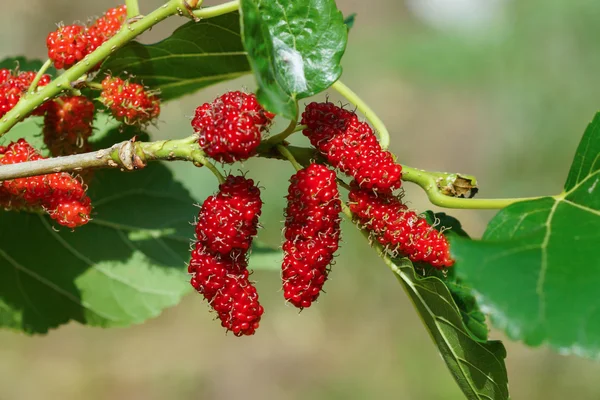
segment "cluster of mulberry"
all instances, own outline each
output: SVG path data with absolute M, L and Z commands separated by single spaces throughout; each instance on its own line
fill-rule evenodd
M 160 112 L 160 102 L 157 96 L 146 90 L 142 85 L 123 80 L 117 77 L 113 77 L 107 76 L 102 82 L 102 92 L 99 100 L 111 111 L 113 116 L 118 120 L 130 125 L 143 125 L 156 119 Z
M 30 71 L 26 71 L 20 72 L 7 69 L 0 69 L 0 118 L 8 112 L 18 103 L 22 96 L 26 94 L 29 87 L 33 81 L 37 73 Z M 38 86 L 44 86 L 48 84 L 51 79 L 49 75 L 43 75 L 39 81 Z M 47 103 L 37 108 L 33 115 L 42 115 L 46 110 L 49 103 Z
M 401 187 L 401 166 L 395 162 L 390 152 L 383 151 L 371 127 L 366 123 L 360 122 L 356 114 L 336 106 L 331 103 L 312 103 L 308 104 L 302 118 L 302 123 L 308 127 L 302 132 L 309 138 L 312 145 L 320 151 L 326 158 L 329 164 L 355 179 L 362 188 L 382 192 L 390 192 Z
M 206 199 L 199 212 L 196 230 L 196 240 L 189 265 L 188 270 L 192 276 L 191 284 L 210 304 L 220 319 L 222 326 L 237 336 L 252 335 L 258 327 L 264 310 L 258 301 L 258 294 L 249 277 L 247 266 L 248 250 L 257 231 L 262 202 L 260 198 L 260 191 L 251 179 L 230 175 L 220 187 L 217 194 Z
M 74 65 L 118 32 L 126 19 L 126 6 L 119 7 L 110 9 L 101 17 L 96 20 L 92 25 L 88 27 L 77 24 L 64 26 L 60 26 L 56 31 L 52 32 L 47 36 L 46 43 L 48 50 L 48 57 L 53 61 L 54 65 L 57 69 L 67 69 Z
M 50 102 L 44 120 L 43 134 L 45 143 L 53 156 L 62 156 L 87 152 L 91 150 L 88 141 L 93 132 L 94 108 L 93 102 L 83 96 L 75 96 L 71 97 L 62 97 L 54 101 Z
M 91 202 L 81 181 L 67 173 L 56 173 L 43 175 L 4 181 L 0 183 L 0 206 L 6 209 L 41 211 L 48 213 L 51 218 L 61 225 L 73 228 L 86 224 L 90 220 Z M 0 165 L 6 165 L 43 159 L 23 138 L 16 142 L 12 142 L 7 146 L 0 146 Z
M 226 93 L 210 103 L 206 103 L 198 107 L 195 112 L 195 116 L 192 122 L 193 129 L 199 136 L 199 144 L 208 156 L 220 162 L 229 163 L 245 160 L 254 155 L 262 137 L 262 133 L 268 128 L 275 115 L 264 110 L 254 95 L 236 91 Z
M 324 284 L 327 279 L 329 268 L 335 252 L 338 248 L 340 237 L 340 221 L 341 203 L 337 186 L 335 173 L 322 164 L 312 164 L 292 176 L 287 198 L 288 203 L 285 215 L 285 241 L 283 245 L 284 257 L 282 268 L 284 298 L 298 308 L 307 308 L 317 299 Z
M 349 195 L 349 208 L 358 219 L 362 226 L 371 232 L 380 244 L 391 251 L 407 256 L 412 262 L 425 262 L 437 268 L 451 267 L 454 262 L 450 256 L 449 249 L 449 244 L 445 236 L 433 227 L 422 217 L 407 208 L 397 197 L 387 194 L 376 194 L 361 188 L 354 184 L 351 188 Z
M 355 113 L 329 103 L 310 103 L 302 116 L 303 132 L 329 165 L 353 178 L 350 186 L 349 207 L 361 227 L 371 232 L 374 238 L 392 254 L 405 256 L 416 262 L 425 262 L 440 270 L 453 265 L 446 238 L 415 212 L 407 208 L 393 192 L 401 187 L 402 170 L 390 153 L 382 149 L 371 127 L 358 119 Z M 189 268 L 192 286 L 204 296 L 218 314 L 223 326 L 238 336 L 254 334 L 263 313 L 255 288 L 248 280 L 247 255 L 257 231 L 260 202 L 259 192 L 248 179 L 229 176 L 217 195 L 209 197 L 202 206 L 198 219 L 195 243 Z M 284 299 L 299 309 L 308 308 L 317 300 L 327 279 L 340 239 L 340 214 L 342 209 L 336 173 L 325 165 L 313 162 L 292 176 L 288 190 L 283 249 L 282 280 Z M 231 163 L 254 156 L 261 141 L 263 132 L 275 116 L 262 108 L 253 94 L 229 92 L 197 108 L 192 124 L 200 145 L 208 156 L 219 162 Z

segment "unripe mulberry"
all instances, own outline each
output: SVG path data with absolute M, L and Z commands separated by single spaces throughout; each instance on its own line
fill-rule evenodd
M 391 251 L 397 251 L 408 257 L 412 262 L 426 262 L 439 269 L 452 266 L 454 262 L 450 255 L 448 241 L 444 235 L 429 225 L 425 218 L 418 216 L 414 211 L 410 211 L 398 198 L 390 194 L 383 194 L 359 188 L 357 184 L 353 181 L 349 197 L 349 208 L 356 216 L 363 227 L 371 232 L 380 244 Z
M 52 102 L 48 109 L 44 119 L 44 126 L 43 131 L 45 143 L 50 150 L 53 156 L 61 156 L 85 152 L 90 150 L 88 143 L 88 139 L 93 133 L 94 103 L 83 96 L 74 96 L 72 97 L 62 97 Z
M 260 192 L 252 180 L 239 176 L 228 176 L 225 183 L 221 184 L 217 194 L 208 198 L 203 204 L 199 213 L 196 229 L 196 241 L 188 269 L 191 276 L 191 284 L 210 304 L 213 309 L 217 312 L 223 326 L 238 336 L 255 334 L 264 310 L 259 304 L 257 291 L 250 280 L 247 268 L 247 254 L 254 235 L 256 235 L 261 207 Z
M 53 61 L 54 65 L 57 69 L 67 69 L 83 59 L 89 52 L 89 40 L 84 26 L 73 24 L 75 25 L 60 26 L 56 31 L 52 32 L 47 36 L 46 43 L 48 50 L 48 57 Z
M 86 224 L 90 220 L 91 202 L 82 183 L 78 179 L 67 173 L 54 173 L 50 174 L 4 181 L 0 183 L 0 202 L 4 208 L 19 210 L 23 209 L 34 210 L 43 210 L 60 224 L 72 228 Z M 23 138 L 4 147 L 0 147 L 0 165 L 6 165 L 43 159 Z
M 354 178 L 362 188 L 383 192 L 390 192 L 401 187 L 401 166 L 395 162 L 390 152 L 383 151 L 371 127 L 366 123 L 361 123 L 356 114 L 336 106 L 331 103 L 318 103 L 314 102 L 307 105 L 302 117 L 302 123 L 308 127 L 302 131 L 308 137 L 313 145 L 325 156 L 331 165 Z
M 139 124 L 146 124 L 156 119 L 160 112 L 160 102 L 157 96 L 147 91 L 142 85 L 125 81 L 117 77 L 112 77 L 108 76 L 102 82 L 102 87 L 103 91 L 99 100 L 110 110 L 116 119 L 130 125 Z
M 291 177 L 287 196 L 288 204 L 286 211 L 284 253 L 284 258 L 282 266 L 282 274 L 284 298 L 298 308 L 307 308 L 317 299 L 327 278 L 330 266 L 335 252 L 338 248 L 340 237 L 340 217 L 341 207 L 335 173 L 323 165 L 311 164 Z
M 229 163 L 247 159 L 255 154 L 257 148 L 261 141 L 262 132 L 267 129 L 274 117 L 272 113 L 265 111 L 258 102 L 255 95 L 236 91 L 226 93 L 210 103 L 205 103 L 197 108 L 192 123 L 194 130 L 199 136 L 199 143 L 202 149 L 212 158 L 220 162 Z

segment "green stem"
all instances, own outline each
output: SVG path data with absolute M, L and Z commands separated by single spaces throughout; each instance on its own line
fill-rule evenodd
M 28 94 L 33 94 L 35 91 L 39 82 L 45 73 L 52 64 L 52 60 L 48 59 L 42 66 L 34 78 L 27 91 Z
M 196 10 L 192 12 L 193 16 L 200 19 L 211 18 L 215 17 L 235 11 L 239 9 L 239 1 L 235 0 L 215 6 L 199 9 L 201 10 Z
M 24 97 L 19 103 L 0 120 L 0 137 L 7 132 L 17 123 L 32 112 L 33 110 L 44 102 L 54 97 L 64 90 L 72 90 L 71 82 L 75 81 L 94 67 L 119 48 L 153 26 L 166 18 L 177 14 L 181 8 L 182 0 L 170 0 L 170 1 L 138 21 L 128 24 L 125 29 L 120 30 L 117 34 L 100 46 L 93 52 L 87 56 L 81 61 L 66 71 L 53 81 L 35 93 Z
M 296 130 L 297 124 L 297 119 L 293 120 L 291 120 L 290 123 L 286 129 L 280 133 L 269 138 L 266 142 L 267 145 L 274 145 L 282 142 L 288 138 L 291 135 L 296 132 L 298 131 Z
M 383 150 L 387 150 L 390 143 L 389 133 L 383 122 L 371 108 L 354 92 L 339 80 L 331 86 L 351 103 L 356 106 L 361 113 L 365 116 L 379 135 L 380 144 Z
M 151 161 L 174 161 L 178 160 L 191 162 L 199 166 L 204 165 L 216 176 L 220 183 L 224 183 L 224 178 L 215 166 L 205 156 L 198 144 L 198 136 L 191 136 L 187 138 L 175 140 L 165 140 L 153 142 L 144 142 L 126 141 L 115 144 L 109 148 L 87 153 L 62 157 L 58 157 L 0 166 L 0 181 L 59 172 L 78 172 L 84 169 L 103 168 L 119 168 L 130 171 L 143 168 Z
M 277 145 L 276 147 L 280 154 L 287 160 L 291 163 L 296 170 L 296 171 L 300 171 L 303 167 L 296 159 L 292 153 L 285 146 L 281 145 Z
M 500 209 L 517 202 L 537 199 L 540 197 L 513 198 L 499 199 L 475 199 L 454 197 L 443 192 L 452 192 L 456 190 L 453 186 L 457 181 L 466 182 L 470 181 L 472 190 L 476 188 L 476 182 L 474 178 L 457 174 L 438 172 L 432 172 L 418 169 L 402 165 L 402 180 L 418 184 L 426 193 L 431 203 L 440 207 L 462 209 Z
M 97 82 L 85 82 L 85 86 L 86 86 L 89 88 L 99 90 L 103 90 L 103 87 L 101 83 Z
M 125 0 L 125 2 L 127 9 L 127 19 L 131 19 L 140 15 L 140 11 L 139 7 L 138 0 Z

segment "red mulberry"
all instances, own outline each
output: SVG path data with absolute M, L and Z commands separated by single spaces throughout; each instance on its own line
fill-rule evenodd
M 66 173 L 55 173 L 44 175 L 15 179 L 1 182 L 0 191 L 0 199 L 3 207 L 13 209 L 42 209 L 60 224 L 72 228 L 86 224 L 90 220 L 91 202 L 82 183 L 71 175 Z M 12 143 L 5 147 L 0 147 L 0 164 L 5 165 L 44 159 L 23 138 L 18 141 Z
M 226 93 L 216 99 L 211 103 L 205 103 L 197 108 L 192 123 L 194 130 L 199 136 L 199 143 L 202 148 L 209 156 L 218 161 L 228 163 L 247 159 L 253 155 L 261 141 L 261 134 L 270 124 L 275 115 L 265 111 L 258 102 L 254 94 L 248 94 L 237 91 Z
M 338 192 L 335 173 L 323 165 L 312 164 L 292 176 L 288 194 L 288 205 L 286 210 L 284 254 L 282 273 L 284 297 L 298 308 L 307 308 L 317 299 L 327 277 L 334 253 L 338 248 L 340 236 L 340 217 L 341 205 Z
M 130 125 L 139 124 L 146 124 L 156 119 L 160 112 L 160 103 L 158 97 L 154 94 L 148 92 L 142 85 L 128 82 L 116 77 L 114 78 L 109 76 L 104 79 L 102 83 L 102 92 L 100 100 L 106 107 L 110 109 L 114 117 L 118 120 Z
M 196 230 L 196 242 L 188 269 L 189 273 L 192 274 L 191 283 L 196 290 L 203 295 L 217 313 L 223 326 L 238 336 L 255 334 L 264 310 L 259 304 L 257 291 L 250 280 L 247 268 L 247 254 L 253 238 L 256 234 L 261 207 L 260 192 L 252 180 L 241 177 L 229 176 L 220 187 L 219 193 L 208 198 L 203 204 L 200 210 Z
M 383 192 L 390 192 L 401 187 L 401 166 L 395 163 L 391 153 L 382 150 L 372 129 L 368 124 L 360 122 L 356 114 L 336 106 L 331 103 L 317 103 L 313 102 L 308 105 L 302 117 L 302 123 L 308 127 L 302 132 L 310 139 L 312 145 L 316 147 L 327 159 L 330 164 L 351 176 L 359 183 L 362 188 Z
M 412 262 L 426 262 L 439 269 L 452 266 L 454 262 L 449 253 L 449 244 L 445 236 L 429 225 L 427 221 L 401 203 L 399 199 L 390 194 L 377 193 L 359 188 L 354 181 L 349 196 L 349 206 L 351 210 L 358 218 L 363 227 L 372 232 L 379 243 L 393 251 L 398 251 L 407 256 Z

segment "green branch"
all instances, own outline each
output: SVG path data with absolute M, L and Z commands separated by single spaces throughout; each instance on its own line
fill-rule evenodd
M 211 18 L 215 17 L 232 12 L 239 10 L 239 1 L 235 0 L 215 6 L 203 8 L 198 10 L 193 11 L 192 14 L 195 18 L 202 19 Z
M 63 91 L 71 91 L 72 83 L 92 69 L 115 51 L 142 33 L 166 18 L 177 14 L 181 8 L 182 0 L 172 0 L 136 22 L 127 22 L 127 26 L 83 59 L 40 90 L 34 93 L 29 93 L 22 98 L 17 105 L 0 120 L 0 136 L 4 135 L 17 123 L 27 116 L 36 108 L 46 101 L 54 97 Z
M 27 91 L 27 93 L 33 94 L 35 91 L 39 82 L 45 73 L 52 65 L 52 60 L 48 59 L 42 66 L 38 72 L 37 73 L 30 85 Z
M 389 133 L 383 122 L 371 108 L 354 92 L 347 86 L 338 80 L 331 86 L 351 103 L 357 107 L 360 112 L 364 115 L 371 124 L 379 136 L 380 144 L 383 150 L 387 150 L 390 143 Z
M 205 166 L 216 176 L 220 183 L 224 182 L 224 178 L 212 162 L 207 160 L 206 156 L 199 146 L 197 136 L 191 136 L 187 138 L 175 140 L 165 140 L 153 142 L 136 142 L 132 140 L 118 143 L 109 148 L 87 153 L 25 162 L 0 166 L 0 181 L 60 172 L 79 172 L 85 169 L 108 168 L 119 168 L 123 170 L 131 171 L 144 168 L 149 161 L 157 161 L 161 160 L 170 161 L 178 160 L 191 162 L 198 166 Z
M 131 19 L 140 15 L 140 11 L 139 7 L 138 0 L 125 0 L 125 2 L 127 10 L 127 19 Z

